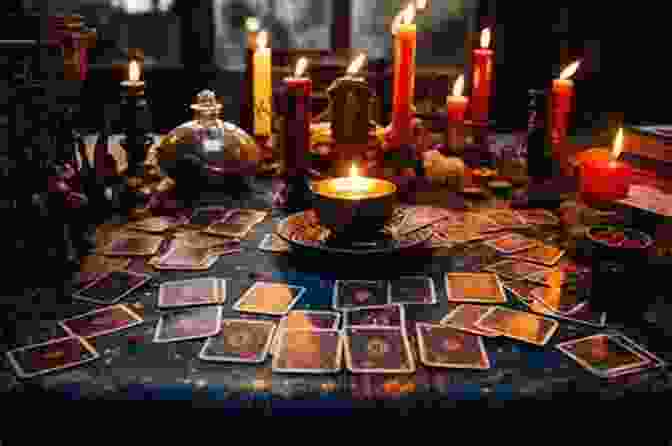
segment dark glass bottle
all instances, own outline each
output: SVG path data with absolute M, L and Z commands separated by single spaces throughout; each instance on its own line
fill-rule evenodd
M 528 175 L 532 182 L 541 182 L 552 177 L 559 172 L 553 157 L 550 122 L 550 101 L 548 90 L 544 89 L 529 90 L 528 117 L 527 156 L 527 165 Z

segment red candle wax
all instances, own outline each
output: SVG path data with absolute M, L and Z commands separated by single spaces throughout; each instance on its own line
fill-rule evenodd
M 416 66 L 415 60 L 417 32 L 415 24 L 401 24 L 395 37 L 394 91 L 393 102 L 393 120 L 392 125 L 393 139 L 394 145 L 410 144 L 412 140 L 412 131 L 411 126 L 412 116 L 412 103 L 414 96 L 414 87 Z
M 447 96 L 447 109 L 448 119 L 449 123 L 462 123 L 464 120 L 469 101 L 467 97 L 461 96 Z
M 632 169 L 627 163 L 597 158 L 592 158 L 583 161 L 580 166 L 580 188 L 581 196 L 587 201 L 612 201 L 626 198 L 632 181 Z
M 573 81 L 566 79 L 554 79 L 552 89 L 552 119 L 551 117 L 553 143 L 557 144 L 563 141 L 566 136 L 569 123 L 569 117 L 572 107 L 572 101 L 574 94 L 574 88 Z
M 285 158 L 288 175 L 293 175 L 307 166 L 307 158 L 310 148 L 311 95 L 312 93 L 312 80 L 308 78 L 291 77 L 283 80 L 287 88 L 287 105 L 284 134 L 285 140 L 283 144 L 285 151 Z
M 474 67 L 473 76 L 473 89 L 472 96 L 471 115 L 473 120 L 483 122 L 488 121 L 491 90 L 493 59 L 494 51 L 487 48 L 479 48 L 474 50 L 473 55 L 473 63 Z

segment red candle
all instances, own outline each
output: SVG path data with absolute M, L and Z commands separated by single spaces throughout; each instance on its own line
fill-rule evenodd
M 410 144 L 412 140 L 411 122 L 413 117 L 412 106 L 414 95 L 415 70 L 415 58 L 417 39 L 417 28 L 413 21 L 415 14 L 415 7 L 412 2 L 407 8 L 398 15 L 393 24 L 393 32 L 395 39 L 394 85 L 392 128 L 394 145 Z
M 294 76 L 285 78 L 284 82 L 287 89 L 287 108 L 284 123 L 284 136 L 285 140 L 283 143 L 287 174 L 292 177 L 308 166 L 306 162 L 310 148 L 311 95 L 312 91 L 312 82 L 310 78 L 304 77 L 308 62 L 306 58 L 301 58 L 297 64 Z
M 580 65 L 580 61 L 576 61 L 564 69 L 561 73 L 558 79 L 554 79 L 552 89 L 552 140 L 555 145 L 565 140 L 567 134 L 569 115 L 572 109 L 572 100 L 574 96 L 574 85 L 570 77 L 574 75 Z
M 489 28 L 485 28 L 481 33 L 480 44 L 480 48 L 475 49 L 473 53 L 473 84 L 471 114 L 473 121 L 484 122 L 488 121 L 493 65 L 493 57 L 494 51 L 489 48 L 491 37 L 491 33 Z
M 621 129 L 616 137 L 614 144 L 614 148 L 610 159 L 606 159 L 599 157 L 594 157 L 584 160 L 580 166 L 580 190 L 582 198 L 586 201 L 613 201 L 626 198 L 632 181 L 633 170 L 627 163 L 623 162 L 617 161 L 623 146 L 623 133 Z
M 447 110 L 449 123 L 463 123 L 469 101 L 468 98 L 462 95 L 464 87 L 464 76 L 460 75 L 456 81 L 453 88 L 453 94 L 447 97 Z
M 469 102 L 468 98 L 462 95 L 464 88 L 464 76 L 460 75 L 456 81 L 453 88 L 453 94 L 447 97 L 447 112 L 448 120 L 446 130 L 446 144 L 451 151 L 460 150 L 464 145 L 464 121 L 467 108 Z

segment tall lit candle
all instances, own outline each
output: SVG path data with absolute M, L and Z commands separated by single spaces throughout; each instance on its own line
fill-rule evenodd
M 253 133 L 254 127 L 253 87 L 254 55 L 257 48 L 257 41 L 260 27 L 258 18 L 251 17 L 246 20 L 245 26 L 247 33 L 247 44 L 245 60 L 244 93 L 241 103 L 241 109 L 240 124 L 243 129 L 250 133 Z
M 253 62 L 253 86 L 254 108 L 254 132 L 255 136 L 267 137 L 271 135 L 272 131 L 272 94 L 271 49 L 267 47 L 268 39 L 268 34 L 265 30 L 259 33 L 257 40 L 257 47 L 254 53 Z
M 371 93 L 365 78 L 359 74 L 366 59 L 366 54 L 361 54 L 352 61 L 347 70 L 346 75 L 337 79 L 327 90 L 332 110 L 332 121 L 331 128 L 336 147 L 337 158 L 334 164 L 335 175 L 340 176 L 353 160 L 361 160 L 368 149 L 369 135 L 369 106 Z
M 625 162 L 617 161 L 623 148 L 623 130 L 619 129 L 614 141 L 610 158 L 607 159 L 596 157 L 588 159 L 582 162 L 580 166 L 580 190 L 582 198 L 588 202 L 595 201 L 612 201 L 622 199 L 628 196 L 628 192 L 632 181 L 632 168 Z
M 574 83 L 570 78 L 575 74 L 579 67 L 581 62 L 577 61 L 568 66 L 563 70 L 558 78 L 553 80 L 552 91 L 552 115 L 551 119 L 553 143 L 557 144 L 563 141 L 566 137 L 568 126 L 568 120 L 572 107 L 572 100 L 574 96 Z
M 494 51 L 490 49 L 491 37 L 491 32 L 489 28 L 485 28 L 481 33 L 480 40 L 480 48 L 475 49 L 473 53 L 473 84 L 471 111 L 472 120 L 479 122 L 487 122 L 489 114 L 489 107 L 491 92 L 491 86 L 493 70 L 493 59 Z
M 304 57 L 298 61 L 293 76 L 284 79 L 284 83 L 287 89 L 286 115 L 283 121 L 283 146 L 285 162 L 288 176 L 294 176 L 306 167 L 306 162 L 310 148 L 310 129 L 312 80 L 305 75 L 308 65 L 308 60 Z
M 138 96 L 142 96 L 144 93 L 145 82 L 140 80 L 141 76 L 141 70 L 139 62 L 134 60 L 129 63 L 128 74 L 128 80 L 122 82 L 121 85 L 126 88 L 129 96 L 133 97 Z
M 467 97 L 463 96 L 464 86 L 464 75 L 460 75 L 454 83 L 452 95 L 447 97 L 447 113 L 446 144 L 451 151 L 460 150 L 464 144 L 464 121 L 467 108 L 469 101 Z
M 416 62 L 417 28 L 413 21 L 415 17 L 415 5 L 412 3 L 395 18 L 392 28 L 395 39 L 393 99 L 393 110 L 392 123 L 393 141 L 394 145 L 410 144 L 412 140 L 412 129 L 411 125 L 413 116 L 412 106 L 414 97 Z

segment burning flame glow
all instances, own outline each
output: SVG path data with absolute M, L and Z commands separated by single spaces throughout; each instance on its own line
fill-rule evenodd
M 616 160 L 617 160 L 621 153 L 623 149 L 623 143 L 624 139 L 623 130 L 624 129 L 620 128 L 614 140 L 613 147 L 611 154 L 611 159 L 615 161 Z
M 140 77 L 140 72 L 139 63 L 136 61 L 131 61 L 129 65 L 129 80 L 133 82 L 135 82 L 139 81 Z
M 305 72 L 307 68 L 308 64 L 308 59 L 305 57 L 303 57 L 298 60 L 295 70 L 295 77 L 301 77 Z
M 264 31 L 260 32 L 257 38 L 257 45 L 258 49 L 264 49 L 267 47 L 268 41 L 268 33 L 267 31 Z
M 398 32 L 399 28 L 402 24 L 410 24 L 415 17 L 415 11 L 416 7 L 415 7 L 414 3 L 411 3 L 395 17 L 392 23 L 392 32 L 395 36 Z
M 491 33 L 490 28 L 486 28 L 482 30 L 480 40 L 480 47 L 486 49 L 490 47 L 491 37 Z
M 255 17 L 250 17 L 246 19 L 246 21 L 245 26 L 248 32 L 256 32 L 259 30 L 260 26 L 259 20 Z
M 427 8 L 427 0 L 417 0 L 416 3 L 416 10 L 421 11 Z
M 359 178 L 359 174 L 356 165 L 353 164 L 350 169 L 350 177 L 353 178 Z
M 456 80 L 453 87 L 453 96 L 462 96 L 463 94 L 465 81 L 464 80 L 464 75 L 460 75 Z
M 561 73 L 560 75 L 560 79 L 564 80 L 568 79 L 575 74 L 578 69 L 580 65 L 581 61 L 575 61 L 575 62 L 566 67 Z
M 349 66 L 347 70 L 347 74 L 352 75 L 356 74 L 359 72 L 363 65 L 366 58 L 366 55 L 362 53 L 353 60 Z

